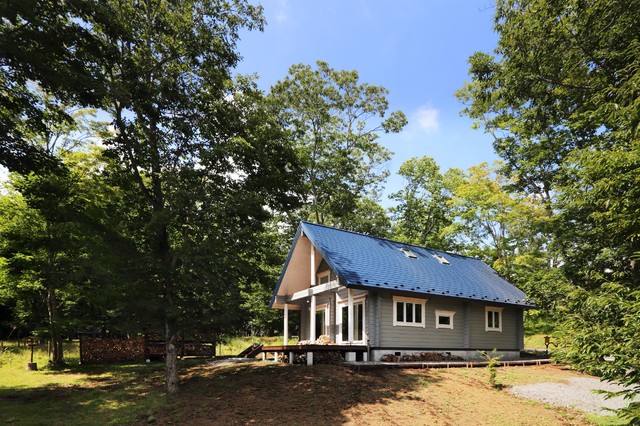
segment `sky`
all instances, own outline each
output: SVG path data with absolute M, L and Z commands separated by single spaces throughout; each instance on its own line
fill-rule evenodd
M 468 79 L 468 57 L 477 51 L 492 52 L 499 37 L 492 31 L 494 10 L 492 0 L 261 0 L 267 24 L 263 32 L 243 32 L 237 48 L 244 59 L 235 70 L 242 74 L 257 73 L 259 86 L 266 91 L 275 83 L 285 77 L 291 64 L 314 64 L 318 60 L 326 61 L 334 69 L 357 70 L 362 82 L 385 87 L 389 90 L 390 111 L 402 110 L 410 122 L 401 134 L 380 136 L 379 142 L 395 153 L 389 167 L 391 174 L 381 204 L 390 205 L 385 196 L 402 188 L 403 180 L 395 174 L 402 163 L 413 156 L 429 156 L 434 158 L 443 171 L 455 167 L 465 169 L 483 162 L 492 162 L 497 159 L 492 147 L 491 138 L 481 130 L 472 130 L 472 120 L 459 114 L 464 107 L 453 95 Z

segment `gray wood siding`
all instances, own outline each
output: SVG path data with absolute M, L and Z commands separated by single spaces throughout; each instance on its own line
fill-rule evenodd
M 502 331 L 485 331 L 486 324 L 485 319 L 485 306 L 492 306 L 494 305 L 477 304 L 475 303 L 471 305 L 470 314 L 470 348 L 475 349 L 519 349 L 518 334 L 519 323 L 518 316 L 523 312 L 519 309 L 504 307 L 501 318 L 502 322 Z
M 425 328 L 407 326 L 393 325 L 393 299 L 391 295 L 381 295 L 379 318 L 379 347 L 463 349 L 468 341 L 469 349 L 518 349 L 519 337 L 517 331 L 519 324 L 516 316 L 521 314 L 521 310 L 505 307 L 502 314 L 502 332 L 485 332 L 485 305 L 481 303 L 467 302 L 443 299 L 432 299 L 427 301 L 426 306 Z M 453 329 L 436 329 L 435 310 L 454 311 Z M 465 315 L 467 311 L 469 316 L 468 321 L 469 329 L 465 340 Z

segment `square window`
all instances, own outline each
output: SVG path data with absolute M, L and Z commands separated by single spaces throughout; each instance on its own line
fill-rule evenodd
M 444 311 L 436 310 L 435 314 L 436 318 L 435 322 L 436 326 L 436 329 L 454 329 L 454 319 L 455 311 Z
M 425 325 L 423 312 L 426 301 L 427 300 L 393 296 L 393 326 L 405 326 L 424 327 Z
M 500 332 L 502 331 L 501 324 L 502 323 L 501 318 L 503 308 L 493 307 L 485 307 L 485 331 L 495 331 Z

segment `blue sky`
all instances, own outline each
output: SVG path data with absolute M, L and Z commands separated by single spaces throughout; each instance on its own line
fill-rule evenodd
M 244 59 L 237 69 L 240 74 L 258 73 L 260 87 L 266 92 L 272 84 L 285 77 L 290 66 L 297 63 L 314 64 L 317 59 L 327 61 L 332 68 L 358 71 L 362 82 L 383 86 L 390 90 L 390 110 L 403 110 L 410 122 L 400 135 L 381 135 L 380 142 L 395 153 L 389 168 L 392 173 L 386 186 L 388 194 L 401 188 L 403 180 L 394 174 L 404 161 L 414 156 L 426 155 L 434 158 L 443 171 L 453 167 L 465 169 L 485 161 L 491 162 L 497 159 L 491 144 L 491 138 L 481 130 L 471 130 L 472 121 L 458 113 L 464 108 L 453 95 L 468 79 L 468 57 L 476 51 L 492 52 L 497 42 L 497 35 L 492 31 L 493 7 L 490 0 L 261 0 L 268 24 L 263 32 L 243 33 L 238 48 Z M 388 200 L 382 199 L 383 205 L 388 205 Z

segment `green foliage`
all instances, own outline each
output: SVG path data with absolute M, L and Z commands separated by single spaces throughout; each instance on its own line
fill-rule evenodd
M 496 354 L 495 348 L 491 353 L 484 352 L 480 352 L 483 358 L 487 360 L 488 364 L 486 368 L 489 374 L 489 384 L 494 388 L 500 388 L 501 386 L 497 381 L 497 367 L 502 356 Z
M 399 133 L 408 120 L 400 110 L 388 114 L 388 89 L 359 82 L 357 71 L 333 70 L 326 62 L 318 61 L 315 69 L 308 65 L 295 65 L 290 68 L 288 76 L 272 87 L 270 101 L 281 122 L 294 138 L 304 167 L 304 187 L 306 198 L 305 208 L 301 214 L 304 219 L 310 218 L 316 222 L 343 226 L 349 228 L 363 228 L 356 224 L 349 226 L 350 221 L 359 217 L 355 212 L 371 202 L 365 200 L 366 194 L 377 196 L 380 186 L 389 173 L 383 168 L 390 158 L 391 152 L 378 143 L 379 133 Z
M 522 2 L 503 0 L 496 4 L 495 27 L 500 36 L 495 56 L 477 52 L 470 59 L 471 81 L 457 94 L 467 105 L 466 113 L 495 138 L 494 147 L 505 162 L 503 170 L 512 180 L 510 184 L 537 196 L 546 203 L 550 220 L 542 227 L 552 237 L 548 247 L 563 276 L 557 289 L 571 294 L 555 305 L 564 321 L 568 358 L 582 368 L 599 373 L 607 380 L 618 380 L 633 387 L 640 384 L 637 365 L 637 347 L 629 342 L 637 339 L 637 326 L 631 318 L 637 318 L 637 289 L 640 284 L 640 266 L 635 255 L 640 251 L 640 242 L 637 218 L 640 207 L 639 187 L 640 147 L 638 135 L 638 82 L 640 78 L 640 36 L 637 30 L 640 14 L 640 1 L 622 2 L 608 0 L 576 1 L 534 0 Z M 625 412 L 634 423 L 640 418 L 637 405 L 632 404 Z M 542 276 L 548 282 L 556 279 L 552 270 Z M 616 361 L 603 362 L 612 353 Z
M 106 28 L 95 28 L 110 37 L 117 56 L 106 64 L 109 86 L 105 106 L 114 119 L 116 134 L 105 142 L 109 163 L 110 182 L 123 191 L 126 232 L 144 260 L 139 266 L 140 284 L 150 290 L 147 302 L 158 311 L 154 321 L 163 323 L 169 350 L 181 327 L 215 332 L 232 329 L 241 322 L 241 285 L 252 285 L 246 281 L 255 243 L 271 213 L 296 207 L 297 159 L 293 148 L 254 82 L 246 76 L 231 80 L 231 70 L 240 58 L 235 45 L 242 29 L 260 29 L 264 23 L 260 8 L 239 0 L 232 2 L 212 0 L 150 3 L 109 2 L 123 27 L 117 34 L 110 34 Z M 167 391 L 177 391 L 177 369 L 175 354 L 167 352 Z
M 84 23 L 89 20 L 100 26 L 111 28 L 116 24 L 114 15 L 105 2 L 86 0 L 70 2 L 42 1 L 11 1 L 0 4 L 0 65 L 0 102 L 3 106 L 0 121 L 0 163 L 11 171 L 27 174 L 32 171 L 55 170 L 59 165 L 52 153 L 29 137 L 35 133 L 43 134 L 50 130 L 52 122 L 62 125 L 73 124 L 73 117 L 66 109 L 67 105 L 99 106 L 105 87 L 100 68 L 101 59 L 110 55 L 105 39 L 101 38 Z M 34 82 L 54 98 L 45 101 L 33 90 Z
M 439 167 L 431 157 L 414 157 L 402 164 L 398 172 L 405 180 L 405 187 L 389 197 L 398 204 L 390 209 L 394 219 L 394 234 L 396 238 L 404 242 L 442 250 L 453 250 L 459 247 L 445 229 L 453 224 L 453 213 L 448 205 L 456 188 L 463 178 L 462 172 L 457 169 L 452 169 L 441 175 Z
M 580 369 L 600 376 L 602 380 L 615 381 L 628 387 L 627 390 L 611 394 L 611 396 L 623 395 L 627 398 L 632 399 L 640 395 L 640 362 L 637 355 L 640 348 L 640 330 L 637 325 L 640 314 L 640 291 L 618 283 L 608 283 L 593 291 L 578 289 L 571 295 L 570 314 L 562 329 L 562 341 L 567 350 L 557 355 L 562 360 L 571 363 Z M 634 401 L 627 408 L 620 410 L 619 415 L 634 422 L 640 421 L 640 404 Z

